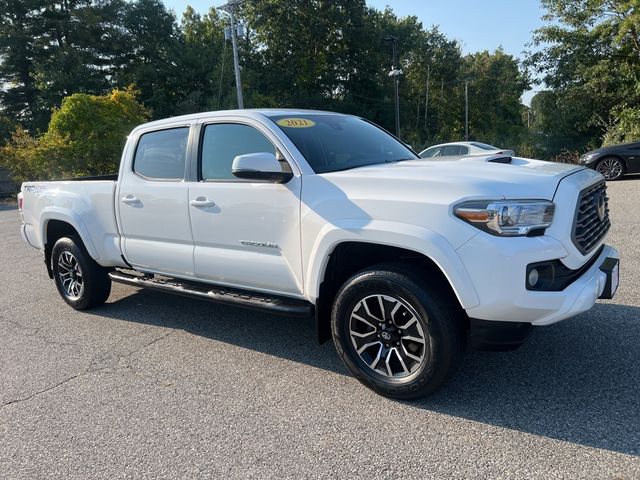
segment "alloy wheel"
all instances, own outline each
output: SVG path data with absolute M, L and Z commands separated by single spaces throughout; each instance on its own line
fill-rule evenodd
M 370 369 L 376 373 L 389 378 L 399 378 L 406 377 L 418 371 L 426 362 L 428 345 L 418 314 L 406 301 L 398 297 L 384 294 L 375 294 L 361 299 L 352 310 L 349 322 L 349 332 L 352 344 L 359 357 Z
M 58 258 L 58 272 L 57 272 L 59 280 L 66 297 L 74 301 L 80 298 L 84 291 L 84 283 L 82 270 L 78 261 L 74 255 L 68 251 L 63 251 Z
M 618 159 L 612 158 L 604 158 L 597 166 L 597 171 L 603 175 L 606 180 L 611 180 L 619 178 L 623 174 L 623 169 L 622 165 Z

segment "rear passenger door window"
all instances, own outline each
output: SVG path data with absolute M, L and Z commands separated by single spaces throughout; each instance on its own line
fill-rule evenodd
M 188 126 L 145 133 L 139 137 L 133 164 L 133 171 L 144 178 L 155 180 L 183 180 L 185 172 L 185 165 L 189 131 Z
M 200 158 L 200 180 L 240 180 L 232 174 L 232 164 L 236 156 L 254 153 L 265 152 L 276 154 L 276 148 L 263 134 L 253 127 L 247 125 L 227 123 L 229 124 L 210 124 L 205 126 L 202 138 L 202 144 Z

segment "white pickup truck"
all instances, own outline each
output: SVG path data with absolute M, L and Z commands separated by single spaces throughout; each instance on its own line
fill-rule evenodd
M 318 341 L 333 340 L 344 363 L 362 383 L 385 395 L 405 399 L 426 395 L 442 384 L 458 367 L 466 345 L 496 349 L 516 349 L 534 326 L 550 324 L 590 309 L 598 298 L 612 298 L 618 283 L 618 251 L 602 242 L 610 226 L 605 183 L 601 175 L 587 168 L 519 158 L 489 157 L 484 161 L 433 162 L 418 155 L 386 131 L 359 117 L 326 112 L 298 110 L 240 110 L 196 114 L 152 122 L 136 127 L 127 139 L 118 176 L 70 181 L 23 183 L 19 199 L 22 239 L 44 253 L 45 265 L 63 299 L 76 310 L 94 307 L 107 301 L 112 281 L 290 315 L 315 315 Z

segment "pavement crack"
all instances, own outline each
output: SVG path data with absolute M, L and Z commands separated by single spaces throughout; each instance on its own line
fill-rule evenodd
M 84 371 L 70 377 L 42 390 L 36 392 L 26 397 L 22 398 L 15 399 L 1 404 L 0 407 L 4 407 L 13 404 L 26 402 L 38 396 L 53 390 L 91 371 L 87 369 Z
M 162 335 L 156 337 L 132 350 L 123 352 L 114 351 L 113 347 L 123 342 L 121 341 L 116 342 L 106 354 L 98 357 L 94 357 L 90 363 L 90 367 L 102 364 L 101 369 L 110 367 L 112 368 L 116 366 L 119 361 L 129 358 L 135 354 L 157 343 L 175 333 L 175 329 L 172 330 Z M 140 333 L 140 335 L 151 329 L 149 328 Z
M 111 368 L 111 365 L 97 366 L 99 359 L 95 359 L 90 362 L 88 367 L 84 370 L 61 381 L 55 384 L 24 397 L 11 400 L 0 404 L 0 408 L 14 404 L 27 402 L 41 395 L 54 390 L 88 373 L 92 373 Z M 130 357 L 136 353 L 141 351 L 161 341 L 177 331 L 173 328 L 172 330 L 149 341 L 129 352 L 125 354 L 116 354 L 116 357 L 121 360 Z M 57 343 L 55 342 L 47 342 L 50 343 Z

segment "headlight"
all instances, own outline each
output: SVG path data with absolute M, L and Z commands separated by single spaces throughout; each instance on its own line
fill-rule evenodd
M 590 154 L 585 154 L 580 157 L 580 161 L 581 163 L 585 163 L 589 161 L 597 155 L 593 153 L 588 153 Z
M 543 230 L 551 224 L 553 218 L 554 206 L 552 202 L 544 200 L 490 200 L 486 201 L 469 201 L 455 206 L 454 212 L 456 216 L 478 228 L 494 235 L 505 236 L 523 236 L 537 230 Z

